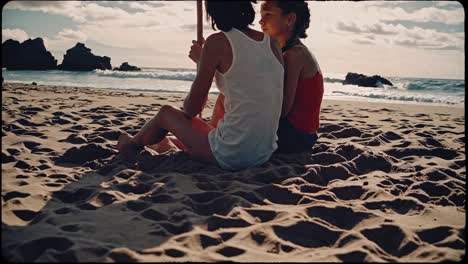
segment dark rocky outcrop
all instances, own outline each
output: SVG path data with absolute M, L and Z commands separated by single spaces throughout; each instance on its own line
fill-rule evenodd
M 91 49 L 87 48 L 83 43 L 77 43 L 74 47 L 68 50 L 64 56 L 63 63 L 57 67 L 61 70 L 74 71 L 91 71 L 96 69 L 107 70 L 111 70 L 112 68 L 109 57 L 105 56 L 97 56 L 91 53 Z
M 2 43 L 2 68 L 6 68 L 8 70 L 46 70 L 57 69 L 57 61 L 50 52 L 46 50 L 44 43 L 42 38 L 38 38 L 34 39 L 29 39 L 21 43 L 17 41 L 9 39 Z
M 141 69 L 135 66 L 129 65 L 128 62 L 124 62 L 120 67 L 112 69 L 115 71 L 141 71 Z
M 345 81 L 344 79 L 343 84 L 348 84 L 361 86 L 368 87 L 381 87 L 384 85 L 394 86 L 391 82 L 386 79 L 382 77 L 377 75 L 371 76 L 367 76 L 362 74 L 354 73 L 349 72 L 346 76 Z

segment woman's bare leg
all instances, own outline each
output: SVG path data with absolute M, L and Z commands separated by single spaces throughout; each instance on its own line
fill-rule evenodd
M 180 151 L 182 149 L 177 146 L 177 145 L 173 143 L 174 137 L 168 135 L 161 141 L 159 143 L 147 146 L 148 147 L 158 152 L 158 153 L 162 153 L 166 152 L 170 150 Z
M 216 128 L 219 121 L 220 120 L 224 117 L 225 112 L 224 105 L 224 96 L 221 92 L 217 98 L 212 114 L 212 116 L 211 120 L 208 124 L 212 126 L 214 128 Z M 159 149 L 167 151 L 171 148 L 169 146 L 175 145 L 179 149 L 184 151 L 188 151 L 187 147 L 178 139 L 175 137 L 171 137 L 168 136 L 159 144 L 163 144 L 165 147 Z
M 166 136 L 162 141 L 156 144 L 149 146 L 151 148 L 161 153 L 173 149 L 177 150 L 188 151 L 188 149 L 180 140 L 175 137 L 170 136 Z M 213 128 L 217 127 L 219 120 L 223 118 L 225 113 L 224 104 L 224 96 L 221 92 L 217 98 L 212 114 L 211 120 L 209 123 Z
M 217 164 L 210 147 L 207 136 L 212 127 L 203 121 L 197 118 L 188 119 L 182 111 L 168 105 L 164 105 L 160 110 L 157 115 L 145 124 L 137 134 L 133 137 L 124 132 L 119 138 L 117 146 L 120 152 L 124 153 L 134 147 L 141 147 L 158 143 L 163 140 L 169 131 L 179 139 L 187 148 L 190 155 L 194 158 L 201 161 Z

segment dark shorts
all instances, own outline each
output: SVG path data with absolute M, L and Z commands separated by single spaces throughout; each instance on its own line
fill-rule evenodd
M 278 138 L 278 149 L 275 151 L 278 153 L 295 153 L 307 151 L 310 151 L 316 142 L 318 138 L 317 133 L 307 133 L 297 129 L 292 125 L 286 117 L 280 119 L 279 123 L 279 127 L 277 132 Z

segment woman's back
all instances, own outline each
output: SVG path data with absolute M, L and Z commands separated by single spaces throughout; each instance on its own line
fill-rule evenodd
M 266 33 L 261 41 L 256 41 L 238 29 L 234 28 L 227 32 L 223 32 L 231 47 L 232 61 L 230 67 L 223 67 L 221 62 L 220 70 L 227 70 L 223 73 L 217 72 L 218 86 L 225 96 L 224 107 L 226 112 L 224 118 L 220 120 L 216 129 L 212 130 L 208 136 L 212 151 L 219 164 L 226 168 L 235 169 L 257 165 L 266 161 L 277 148 L 277 139 L 276 132 L 281 111 L 283 92 L 284 70 L 282 65 L 272 50 L 269 37 Z M 224 59 L 229 63 L 229 57 Z

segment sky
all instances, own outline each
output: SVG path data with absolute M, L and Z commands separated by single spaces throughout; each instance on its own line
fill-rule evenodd
M 317 59 L 323 74 L 331 73 L 342 74 L 354 72 L 370 75 L 433 78 L 464 79 L 465 56 L 464 45 L 465 38 L 464 27 L 465 13 L 462 5 L 456 1 L 308 1 L 311 17 L 310 26 L 307 31 L 308 37 L 302 41 Z M 191 41 L 196 38 L 196 1 L 11 1 L 2 7 L 2 43 L 8 39 L 15 39 L 21 42 L 29 38 L 43 38 L 46 47 L 61 64 L 65 52 L 79 42 L 84 43 L 96 55 L 110 57 L 112 66 L 117 67 L 124 62 L 141 67 L 180 68 L 195 68 L 195 64 L 188 58 Z M 257 13 L 252 28 L 260 31 L 260 5 L 261 1 L 254 5 Z M 204 37 L 214 33 L 210 23 L 204 19 Z

